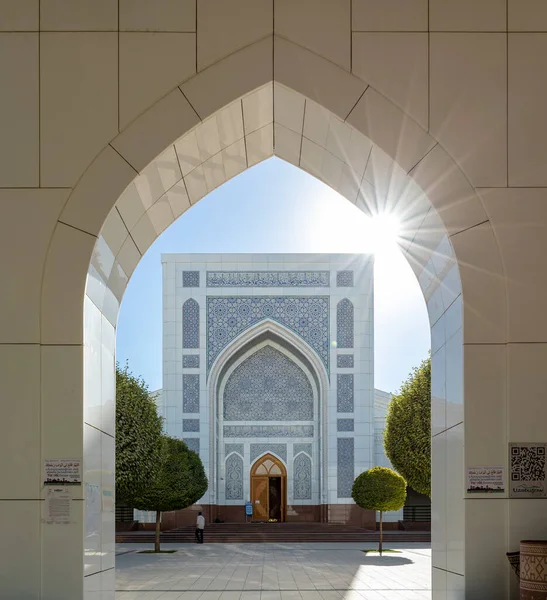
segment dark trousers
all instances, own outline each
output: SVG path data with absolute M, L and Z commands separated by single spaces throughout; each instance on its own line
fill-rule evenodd
M 195 532 L 196 542 L 199 543 L 203 543 L 204 531 L 203 529 L 196 528 Z

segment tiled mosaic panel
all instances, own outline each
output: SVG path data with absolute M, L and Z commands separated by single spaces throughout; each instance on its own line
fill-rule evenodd
M 294 459 L 293 470 L 293 495 L 294 499 L 299 500 L 311 499 L 312 495 L 312 483 L 311 479 L 312 471 L 310 458 L 304 454 L 300 454 Z
M 200 430 L 200 420 L 198 419 L 183 419 L 183 432 L 199 432 Z
M 329 279 L 331 274 L 327 271 L 242 271 L 207 271 L 207 287 L 329 287 L 330 283 Z
M 337 348 L 354 348 L 354 308 L 352 303 L 347 299 L 343 299 L 338 303 L 337 308 Z
M 353 412 L 354 408 L 354 374 L 337 374 L 337 412 L 342 413 L 346 413 Z
M 299 452 L 304 452 L 312 456 L 312 444 L 308 443 L 295 443 L 293 446 L 293 455 L 296 456 Z
M 199 413 L 199 399 L 200 379 L 198 374 L 183 374 L 183 412 L 188 413 Z
M 183 348 L 190 349 L 199 348 L 199 306 L 196 300 L 192 299 L 188 299 L 183 305 Z
M 256 458 L 263 454 L 268 452 L 276 455 L 282 459 L 286 464 L 287 458 L 287 444 L 250 444 L 250 458 L 251 462 L 254 462 Z
M 338 419 L 337 422 L 337 431 L 342 432 L 353 432 L 354 430 L 354 419 Z
M 230 453 L 235 452 L 241 455 L 242 457 L 244 454 L 244 445 L 242 444 L 234 443 L 232 444 L 228 443 L 226 444 L 225 445 L 225 456 L 228 456 Z
M 225 472 L 225 477 L 226 487 L 225 491 L 227 500 L 243 500 L 243 460 L 238 454 L 232 454 L 226 459 Z
M 303 438 L 312 438 L 314 431 L 313 425 L 290 426 L 272 425 L 263 425 L 258 426 L 252 425 L 225 426 L 223 428 L 223 434 L 225 438 L 252 438 L 275 437 L 284 438 L 288 437 Z
M 354 438 L 337 438 L 337 494 L 338 498 L 351 498 L 351 493 L 354 480 Z
M 182 278 L 183 276 L 182 282 L 184 288 L 190 288 L 199 287 L 199 283 L 200 275 L 199 271 L 183 271 Z
M 240 297 L 207 297 L 207 366 L 209 370 L 215 359 L 228 344 L 245 330 L 266 319 L 277 322 L 300 336 L 318 355 L 328 370 L 329 364 L 329 297 L 324 296 L 280 297 L 261 296 L 257 297 Z
M 353 271 L 346 270 L 342 271 L 337 271 L 337 287 L 353 287 L 354 283 L 354 276 Z
M 200 450 L 200 438 L 184 438 L 184 440 L 183 440 L 187 445 L 189 449 L 199 454 Z
M 183 356 L 183 368 L 199 368 L 200 364 L 200 359 L 199 355 L 186 355 L 188 356 Z
M 344 355 L 338 355 L 337 358 L 337 367 L 340 368 L 353 368 L 354 366 L 354 355 L 352 354 L 346 354 Z
M 313 421 L 313 392 L 310 382 L 305 374 L 299 366 L 278 350 L 269 345 L 261 348 L 238 366 L 231 375 L 226 385 L 223 397 L 223 415 L 225 421 Z

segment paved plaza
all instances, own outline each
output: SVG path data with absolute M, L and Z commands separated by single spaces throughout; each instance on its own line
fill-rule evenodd
M 201 545 L 181 544 L 163 544 L 162 549 L 177 549 L 177 553 L 156 555 L 136 553 L 146 545 L 137 547 L 130 545 L 117 547 L 116 585 L 117 589 L 116 600 L 431 600 L 431 548 L 425 544 L 389 544 L 389 548 L 396 549 L 401 553 L 367 556 L 361 550 L 377 547 L 371 544 L 349 543 L 309 543 L 305 544 L 208 544 Z

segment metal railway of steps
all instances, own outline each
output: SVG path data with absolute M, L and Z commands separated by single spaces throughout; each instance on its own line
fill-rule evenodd
M 206 526 L 205 539 L 207 543 L 285 543 L 324 542 L 373 542 L 379 540 L 379 532 L 348 525 L 317 523 L 214 523 Z M 431 541 L 431 533 L 427 531 L 410 531 L 390 530 L 384 532 L 384 542 L 421 542 L 426 543 Z M 190 543 L 194 542 L 195 529 L 192 525 L 161 532 L 161 543 Z M 116 543 L 152 543 L 154 539 L 154 531 L 132 531 L 116 533 Z

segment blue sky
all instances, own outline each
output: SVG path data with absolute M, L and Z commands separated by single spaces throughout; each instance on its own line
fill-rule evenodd
M 425 303 L 415 276 L 390 235 L 378 240 L 377 229 L 362 212 L 323 183 L 297 168 L 276 158 L 272 158 L 244 172 L 208 195 L 185 213 L 162 234 L 145 254 L 134 273 L 123 299 L 117 330 L 117 359 L 121 364 L 128 360 L 131 371 L 144 378 L 152 390 L 162 387 L 162 282 L 161 253 L 168 253 L 319 252 L 346 253 L 375 251 L 375 387 L 391 392 L 396 391 L 414 366 L 427 356 L 430 346 L 430 333 Z

